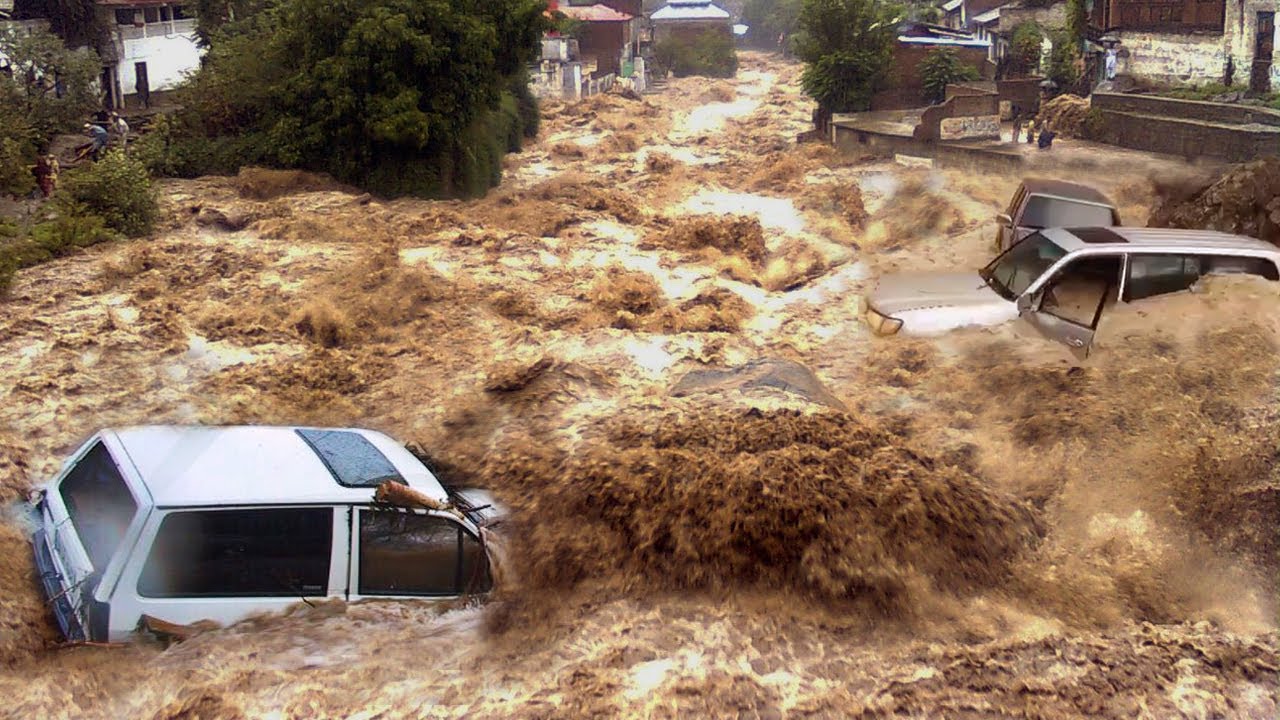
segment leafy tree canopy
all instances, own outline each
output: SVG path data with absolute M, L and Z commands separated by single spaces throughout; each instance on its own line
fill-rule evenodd
M 432 184 L 443 192 L 450 183 L 448 165 L 466 160 L 463 138 L 474 136 L 474 125 L 514 106 L 517 115 L 532 105 L 521 101 L 525 65 L 535 59 L 544 22 L 542 0 L 279 0 L 247 18 L 240 18 L 214 33 L 206 63 L 187 94 L 206 135 L 243 137 L 242 160 L 325 171 L 345 180 L 394 194 L 412 190 L 424 194 Z M 511 144 L 502 129 L 501 147 Z M 404 172 L 388 171 L 398 165 Z
M 29 34 L 14 27 L 0 27 L 0 54 L 8 59 L 10 72 L 0 74 L 0 137 L 30 143 L 34 146 L 43 146 L 56 133 L 74 129 L 98 103 L 96 80 L 100 63 L 96 54 L 88 49 L 69 51 L 60 38 L 47 31 L 37 30 Z
M 979 70 L 971 65 L 964 64 L 952 48 L 940 47 L 929 51 L 921 64 L 920 71 L 925 98 L 931 105 L 944 102 L 947 85 L 966 80 L 977 80 L 980 76 Z
M 796 43 L 796 53 L 806 64 L 801 80 L 803 88 L 826 112 L 852 112 L 866 110 L 874 93 L 883 87 L 891 63 L 897 28 L 904 15 L 903 7 L 880 0 L 804 0 L 800 20 L 801 34 Z

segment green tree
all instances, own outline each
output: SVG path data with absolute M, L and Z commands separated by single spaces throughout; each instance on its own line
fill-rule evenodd
M 1077 43 L 1082 45 L 1087 36 L 1088 26 L 1088 16 L 1084 0 L 1067 0 L 1066 9 L 1066 30 L 1068 35 Z
M 55 134 L 74 129 L 97 103 L 94 87 L 99 62 L 92 50 L 70 51 L 56 35 L 40 30 L 28 34 L 11 27 L 0 27 L 0 54 L 8 58 L 13 74 L 0 74 L 0 192 L 15 195 L 25 195 L 33 189 L 34 179 L 29 172 L 37 154 L 44 148 Z
M 250 18 L 265 8 L 267 0 L 196 0 L 194 4 L 197 20 L 197 28 L 196 33 L 199 43 L 206 48 L 211 45 L 214 36 L 223 31 L 234 27 L 237 21 Z
M 758 46 L 772 48 L 776 47 L 779 36 L 790 39 L 797 30 L 804 0 L 747 0 L 743 8 L 742 22 L 750 28 L 749 33 L 753 43 Z
M 929 51 L 921 64 L 920 68 L 925 100 L 930 104 L 937 104 L 945 101 L 946 86 L 957 82 L 980 79 L 980 72 L 976 67 L 964 64 L 952 48 L 940 47 Z
M 1077 64 L 1081 56 L 1079 43 L 1065 30 L 1051 32 L 1050 39 L 1052 44 L 1047 75 L 1060 89 L 1065 89 L 1073 84 L 1078 80 L 1080 75 Z
M 733 42 L 723 33 L 707 32 L 691 38 L 679 36 L 667 38 L 654 45 L 654 60 L 660 71 L 669 71 L 677 77 L 697 76 L 730 78 L 736 73 L 738 62 Z
M 100 62 L 96 54 L 88 50 L 69 50 L 57 36 L 41 30 L 28 33 L 13 27 L 0 27 L 0 54 L 8 58 L 12 68 L 12 75 L 0 74 L 0 112 L 5 113 L 5 120 L 15 117 L 34 134 L 32 139 L 39 144 L 47 142 L 54 134 L 74 128 L 98 102 L 95 85 Z M 0 124 L 0 133 L 4 133 L 11 121 Z
M 1015 72 L 1026 75 L 1035 74 L 1039 70 L 1044 34 L 1040 26 L 1034 22 L 1023 22 L 1015 27 L 1011 39 L 1012 60 Z
M 796 43 L 796 53 L 806 64 L 801 80 L 803 89 L 816 100 L 823 113 L 863 111 L 869 107 L 872 95 L 883 87 L 891 64 L 898 24 L 905 13 L 901 7 L 879 0 L 804 0 L 800 21 L 800 35 Z
M 542 0 L 284 0 L 215 33 L 205 65 L 183 96 L 191 111 L 180 120 L 179 137 L 194 128 L 211 138 L 211 161 L 247 164 L 257 162 L 329 172 L 342 179 L 387 194 L 478 194 L 495 182 L 502 154 L 513 144 L 509 125 L 516 126 L 516 140 L 537 123 L 526 116 L 534 102 L 512 90 L 524 80 L 525 66 L 537 56 L 539 39 L 546 25 Z

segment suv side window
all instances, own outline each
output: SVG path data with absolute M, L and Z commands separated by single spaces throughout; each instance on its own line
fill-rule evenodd
M 276 597 L 325 595 L 327 589 L 332 553 L 333 509 L 328 507 L 187 511 L 172 512 L 163 519 L 138 582 L 139 595 L 154 598 L 234 596 Z
M 1078 259 L 1063 268 L 1045 287 L 1040 310 L 1087 329 L 1096 325 L 1101 307 L 1118 283 L 1120 277 L 1121 261 L 1120 256 L 1098 256 Z
M 1129 273 L 1126 285 L 1126 300 L 1135 300 L 1189 289 L 1202 275 L 1202 259 L 1196 256 L 1131 254 L 1130 258 Z
M 1202 270 L 1203 274 L 1246 274 L 1259 276 L 1272 281 L 1280 280 L 1280 272 L 1272 261 L 1266 258 L 1234 256 L 1213 256 L 1202 258 L 1203 266 Z
M 121 541 L 137 509 L 137 505 L 117 466 L 102 442 L 96 442 L 59 483 L 59 492 L 74 528 L 95 570 L 100 572 L 105 568 Z
M 360 513 L 358 593 L 364 595 L 452 596 L 470 592 L 487 592 L 491 586 L 487 557 L 479 540 L 457 523 L 442 517 L 395 511 L 366 510 Z

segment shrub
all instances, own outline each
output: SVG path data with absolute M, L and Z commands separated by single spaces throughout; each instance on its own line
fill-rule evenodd
M 1033 22 L 1024 22 L 1015 27 L 1011 40 L 1013 65 L 1016 71 L 1023 74 L 1033 74 L 1039 70 L 1044 34 L 1039 25 Z
M 660 69 L 668 70 L 677 77 L 698 76 L 727 78 L 735 75 L 738 65 L 736 53 L 732 40 L 724 34 L 715 32 L 706 32 L 692 37 L 669 37 L 654 45 L 654 57 Z
M 1052 45 L 1047 76 L 1063 90 L 1074 84 L 1079 79 L 1080 74 L 1076 64 L 1080 57 L 1079 43 L 1075 40 L 1065 31 L 1056 31 L 1051 34 L 1050 38 Z
M 88 212 L 100 216 L 110 228 L 129 237 L 137 237 L 150 233 L 158 213 L 158 207 L 146 167 L 138 160 L 127 156 L 118 149 L 106 153 L 99 161 L 67 173 L 60 192 L 69 200 L 84 206 Z
M 24 236 L 19 237 L 20 231 L 12 222 L 0 222 L 0 293 L 6 292 L 16 271 L 68 254 L 76 249 L 118 238 L 118 234 L 109 228 L 103 218 L 92 213 L 84 206 L 60 195 L 51 205 L 52 215 L 38 223 Z
M 966 80 L 977 80 L 980 76 L 978 69 L 961 61 L 953 49 L 941 47 L 929 51 L 920 67 L 925 101 L 931 104 L 943 103 L 947 85 Z

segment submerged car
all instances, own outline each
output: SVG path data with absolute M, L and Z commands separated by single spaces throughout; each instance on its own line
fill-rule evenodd
M 119 641 L 151 620 L 178 627 L 201 621 L 231 624 L 252 614 L 280 610 L 303 599 L 425 598 L 445 599 L 489 591 L 492 582 L 484 527 L 495 520 L 494 508 L 476 504 L 483 491 L 451 495 L 416 456 L 384 434 L 366 430 L 280 427 L 200 427 L 156 426 L 101 430 L 76 451 L 36 500 L 33 544 L 39 576 L 64 636 L 71 641 Z M 389 486 L 427 507 L 394 506 L 375 501 L 375 491 Z
M 996 252 L 1002 252 L 1034 232 L 1051 227 L 1121 226 L 1119 214 L 1114 205 L 1104 194 L 1089 186 L 1058 180 L 1027 178 L 1013 195 L 1007 212 L 997 215 Z
M 1071 229 L 1055 228 L 1035 232 L 976 272 L 944 273 L 908 273 L 885 276 L 864 302 L 865 319 L 873 331 L 884 336 L 896 333 L 935 334 L 966 326 L 999 324 L 1022 317 L 1048 337 L 1067 344 L 1079 356 L 1086 356 L 1105 306 L 1117 301 L 1126 303 L 1190 289 L 1203 276 L 1214 274 L 1250 274 L 1273 281 L 1280 280 L 1280 248 L 1253 238 L 1211 231 L 1141 228 L 1096 227 Z

